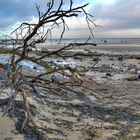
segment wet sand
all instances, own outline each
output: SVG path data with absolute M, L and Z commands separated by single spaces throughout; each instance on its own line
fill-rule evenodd
M 140 47 L 136 45 L 135 47 L 125 45 L 123 46 L 124 54 L 122 50 L 122 45 L 118 46 L 106 45 L 108 46 L 85 46 L 84 48 L 80 48 L 81 50 L 88 49 L 84 52 L 97 51 L 100 53 L 104 52 L 106 54 L 100 55 L 92 55 L 81 57 L 83 56 L 76 57 L 73 59 L 68 60 L 70 61 L 74 61 L 77 67 L 83 67 L 90 70 L 86 73 L 91 76 L 93 80 L 99 84 L 97 87 L 96 92 L 103 98 L 99 99 L 95 98 L 94 95 L 95 91 L 88 93 L 84 90 L 84 94 L 79 95 L 75 94 L 67 93 L 63 95 L 56 95 L 44 92 L 42 92 L 43 98 L 28 98 L 29 102 L 36 106 L 36 114 L 35 119 L 38 125 L 43 128 L 44 127 L 43 131 L 49 139 L 74 140 L 84 140 L 88 139 L 93 140 L 121 140 L 125 139 L 134 140 L 140 140 L 139 130 L 140 132 L 140 101 L 139 103 L 140 95 L 140 81 L 136 77 L 136 73 L 140 68 L 140 60 L 133 56 L 134 55 L 139 56 L 140 51 Z M 0 133 L 3 139 L 0 140 L 4 140 L 4 138 L 12 136 L 11 131 L 14 129 L 12 120 L 8 118 L 2 118 L 0 121 Z M 98 61 L 98 62 L 93 68 L 92 66 Z M 3 130 L 8 131 L 4 134 Z M 94 85 L 90 84 L 90 86 L 96 86 Z M 127 51 L 130 53 L 126 53 Z
M 115 53 L 115 52 L 119 53 L 123 53 L 121 54 L 126 53 L 126 54 L 128 53 L 133 54 L 137 53 L 135 54 L 140 54 L 140 44 L 133 44 L 129 43 L 129 44 L 124 43 L 120 44 L 122 43 L 116 44 L 109 44 L 103 43 L 105 44 L 97 44 L 96 46 L 92 45 L 88 45 L 80 46 L 77 47 L 76 45 L 73 49 L 78 50 L 86 50 L 84 49 L 89 50 L 103 51 L 107 52 L 106 51 L 112 52 L 110 53 Z M 50 50 L 58 49 L 64 47 L 61 45 L 39 45 L 38 48 L 43 48 L 52 49 Z
M 2 117 L 3 113 L 0 113 L 0 140 L 5 140 L 3 139 L 8 138 L 12 136 L 13 135 L 12 131 L 15 129 L 13 121 L 9 118 L 7 117 Z

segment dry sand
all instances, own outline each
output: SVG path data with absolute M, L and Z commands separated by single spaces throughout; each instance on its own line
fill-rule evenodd
M 8 117 L 5 116 L 3 117 L 2 118 L 3 114 L 4 113 L 0 112 L 0 140 L 23 140 L 24 138 L 24 136 L 22 135 L 16 135 L 15 132 L 16 132 L 15 128 L 14 121 Z

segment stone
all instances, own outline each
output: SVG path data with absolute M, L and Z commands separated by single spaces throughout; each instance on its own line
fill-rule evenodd
M 109 115 L 105 115 L 105 119 L 108 119 L 112 116 Z
M 125 80 L 130 81 L 137 81 L 139 79 L 135 76 L 131 76 L 126 78 L 125 79 Z
M 137 77 L 140 81 L 140 70 L 138 70 L 137 73 Z
M 94 103 L 96 100 L 95 96 L 91 95 L 90 95 L 86 96 L 86 97 L 89 103 Z
M 112 76 L 112 74 L 108 72 L 107 71 L 106 76 Z

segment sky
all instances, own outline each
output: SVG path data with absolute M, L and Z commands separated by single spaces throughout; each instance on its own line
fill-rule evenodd
M 94 16 L 93 20 L 97 26 L 96 27 L 92 26 L 93 32 L 95 37 L 102 38 L 111 37 L 115 38 L 128 37 L 140 37 L 140 1 L 138 0 L 73 0 L 74 4 L 74 6 L 83 5 L 81 4 L 89 3 L 90 4 L 86 7 L 86 11 Z M 44 10 L 44 6 L 47 0 L 0 0 L 0 32 L 9 34 L 19 25 L 23 22 L 26 21 L 31 21 L 31 19 L 36 19 L 33 21 L 36 21 L 37 17 L 37 13 L 35 7 L 35 3 L 38 3 L 42 9 L 43 10 Z M 84 38 L 89 36 L 90 34 L 86 24 L 84 15 L 80 15 L 79 18 L 66 19 L 67 24 L 71 30 L 66 33 L 64 37 L 69 38 Z M 55 29 L 53 35 L 54 37 L 58 37 L 58 32 L 62 31 L 60 29 Z M 59 0 L 55 0 L 55 5 L 56 7 L 59 2 Z M 65 6 L 68 4 L 68 0 L 64 0 Z

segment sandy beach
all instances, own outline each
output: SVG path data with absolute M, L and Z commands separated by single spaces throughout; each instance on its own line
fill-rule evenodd
M 29 97 L 28 100 L 36 107 L 36 112 L 35 119 L 38 125 L 42 128 L 42 132 L 45 134 L 48 139 L 67 140 L 109 140 L 121 140 L 125 139 L 132 140 L 140 140 L 139 130 L 140 132 L 140 101 L 139 103 L 140 95 L 140 81 L 137 77 L 137 73 L 140 69 L 140 45 L 132 44 L 104 45 L 100 45 L 94 46 L 85 46 L 78 48 L 74 53 L 78 52 L 79 50 L 83 52 L 88 55 L 81 56 L 81 55 L 72 58 L 68 58 L 67 61 L 70 62 L 74 62 L 76 67 L 88 69 L 87 73 L 97 84 L 96 90 L 88 93 L 87 93 L 85 89 L 84 93 L 78 95 L 76 94 L 67 93 L 62 95 L 55 95 L 46 93 L 42 93 L 42 98 L 37 98 L 39 99 Z M 0 124 L 3 129 L 0 129 L 1 140 L 5 140 L 10 137 L 14 140 L 17 138 L 12 137 L 11 129 L 14 129 L 12 120 L 6 117 L 0 119 Z M 5 90 L 4 85 L 1 89 L 5 94 L 9 94 L 10 90 Z M 95 92 L 100 95 L 101 98 L 99 99 L 94 96 Z M 19 140 L 23 140 L 23 136 L 17 139 Z M 6 129 L 7 133 L 2 132 Z M 28 134 L 23 134 L 27 136 L 28 138 Z M 50 59 L 56 59 L 55 57 Z M 94 84 L 89 86 L 95 86 Z
M 0 0 L 0 140 L 140 140 L 140 0 L 28 0 Z

